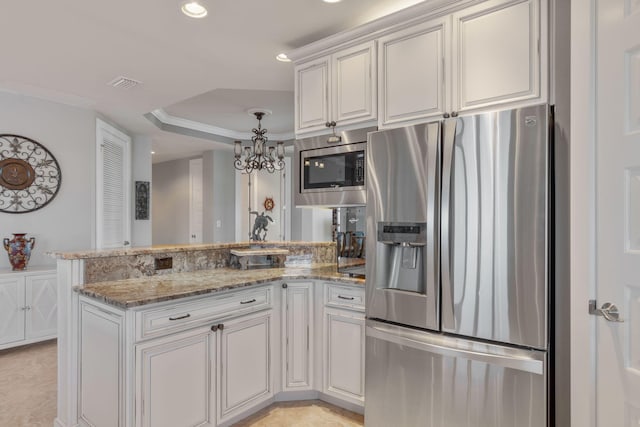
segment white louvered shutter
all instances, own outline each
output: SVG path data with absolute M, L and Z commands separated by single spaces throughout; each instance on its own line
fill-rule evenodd
M 97 174 L 96 181 L 97 185 L 96 206 L 97 219 L 96 224 L 96 248 L 111 248 L 128 246 L 130 241 L 130 225 L 131 221 L 130 206 L 130 188 L 131 184 L 130 161 L 130 138 L 112 126 L 100 120 L 97 120 Z

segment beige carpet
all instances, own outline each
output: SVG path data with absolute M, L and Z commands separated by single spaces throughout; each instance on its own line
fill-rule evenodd
M 56 340 L 0 351 L 0 427 L 52 427 L 56 412 L 57 363 Z M 363 416 L 342 409 L 318 400 L 289 402 L 276 403 L 262 410 L 237 424 L 237 427 L 341 427 L 363 426 Z
M 56 340 L 0 351 L 0 427 L 52 427 L 56 412 L 57 364 L 57 351 Z

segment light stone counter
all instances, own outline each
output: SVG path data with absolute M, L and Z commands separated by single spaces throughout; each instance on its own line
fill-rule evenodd
M 354 285 L 364 285 L 364 279 L 348 277 L 337 272 L 335 264 L 316 264 L 311 267 L 294 267 L 248 270 L 240 270 L 225 268 L 187 272 L 87 284 L 74 287 L 75 291 L 83 295 L 97 299 L 108 304 L 123 308 L 127 308 L 192 296 L 213 293 L 226 290 L 250 286 L 285 279 L 309 279 L 337 281 Z

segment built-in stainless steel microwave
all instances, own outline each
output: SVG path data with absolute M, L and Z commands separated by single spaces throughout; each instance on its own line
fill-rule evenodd
M 356 130 L 339 132 L 335 135 L 315 137 L 297 140 L 294 144 L 294 169 L 295 191 L 294 200 L 296 206 L 319 206 L 332 207 L 366 205 L 366 185 L 365 181 L 367 133 L 376 130 L 376 127 Z

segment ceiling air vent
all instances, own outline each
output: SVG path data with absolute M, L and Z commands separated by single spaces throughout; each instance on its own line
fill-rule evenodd
M 129 89 L 141 83 L 142 82 L 129 78 L 122 76 L 120 76 L 107 83 L 111 86 L 118 88 Z

